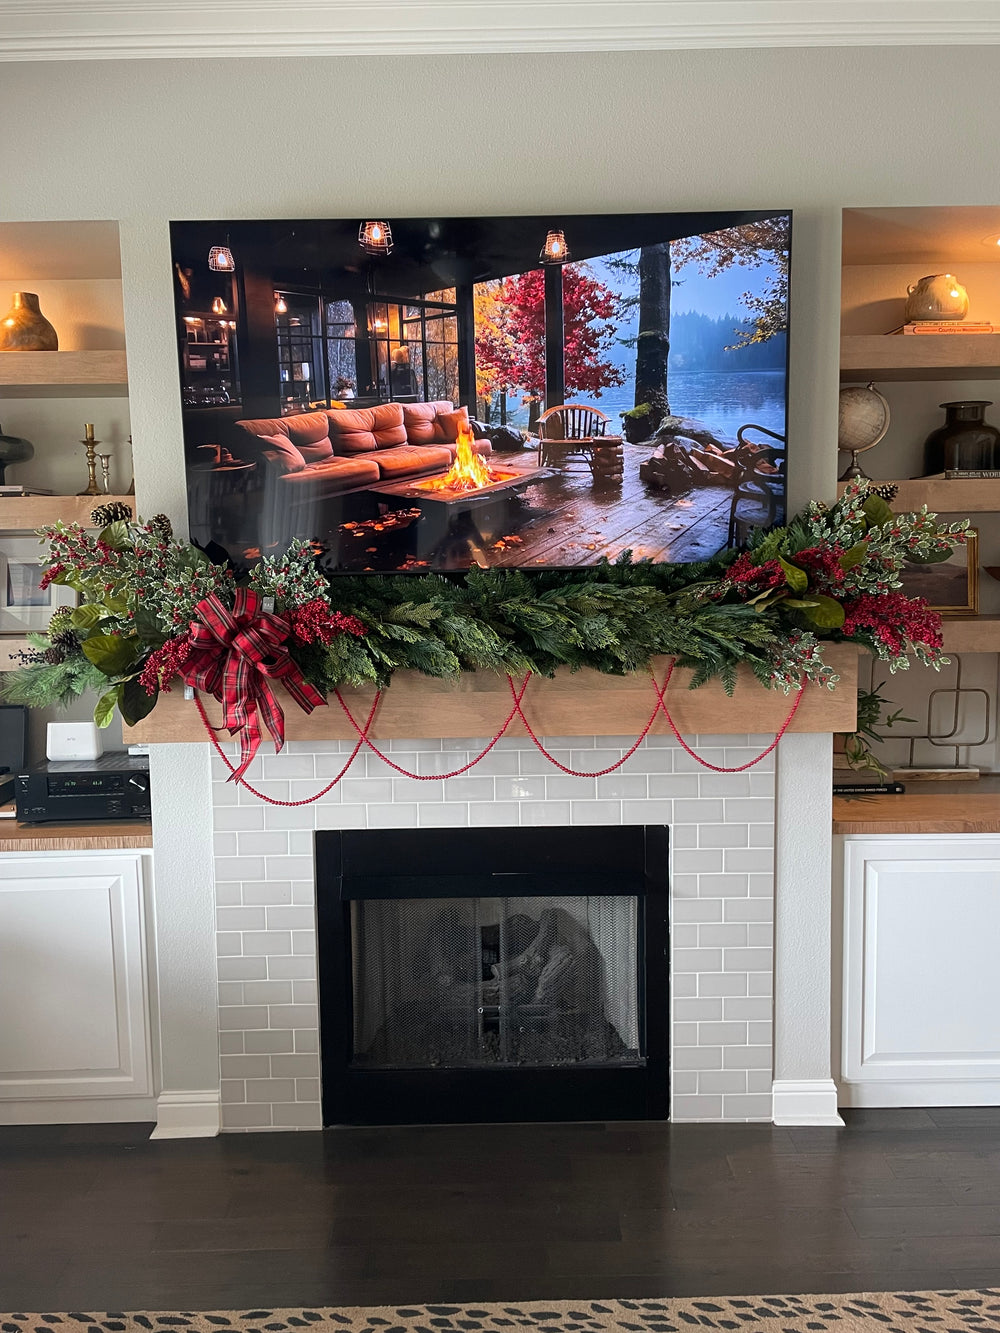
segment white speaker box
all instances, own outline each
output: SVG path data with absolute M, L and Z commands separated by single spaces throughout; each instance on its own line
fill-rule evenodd
M 94 722 L 75 722 L 47 723 L 46 756 L 49 761 L 90 760 L 99 758 L 103 753 L 103 745 L 100 733 Z

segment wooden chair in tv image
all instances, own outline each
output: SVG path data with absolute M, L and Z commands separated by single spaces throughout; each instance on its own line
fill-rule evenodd
M 592 472 L 594 440 L 605 438 L 609 416 L 597 409 L 583 404 L 569 403 L 551 407 L 540 415 L 537 422 L 539 466 L 553 467 L 564 471 L 569 470 L 571 461 Z
M 737 430 L 738 447 L 734 456 L 736 468 L 728 525 L 727 547 L 745 543 L 752 528 L 768 528 L 776 521 L 779 504 L 785 489 L 785 449 L 786 437 L 759 425 L 750 423 Z M 754 432 L 778 442 L 780 448 L 747 438 L 748 434 Z

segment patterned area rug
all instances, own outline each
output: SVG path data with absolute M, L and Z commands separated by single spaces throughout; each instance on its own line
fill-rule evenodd
M 687 1333 L 694 1328 L 753 1333 L 915 1333 L 983 1333 L 1000 1328 L 1000 1289 L 973 1291 L 623 1300 L 456 1305 L 452 1304 L 186 1313 L 13 1313 L 0 1316 L 0 1333 L 251 1333 L 452 1333 L 515 1333 L 522 1328 L 547 1333 Z

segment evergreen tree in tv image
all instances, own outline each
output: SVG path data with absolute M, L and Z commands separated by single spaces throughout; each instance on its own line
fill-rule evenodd
M 785 504 L 790 212 L 756 212 L 390 219 L 393 247 L 376 254 L 358 244 L 366 219 L 172 223 L 171 232 L 191 537 L 199 546 L 240 569 L 306 540 L 328 573 L 460 573 L 474 568 L 571 569 L 627 558 L 661 565 L 698 563 L 784 520 Z M 227 274 L 209 270 L 205 257 L 219 234 L 228 236 L 236 268 Z

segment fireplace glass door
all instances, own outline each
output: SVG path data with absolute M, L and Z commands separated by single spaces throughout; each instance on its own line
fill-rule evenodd
M 668 1107 L 669 1009 L 668 831 L 662 826 L 531 827 L 321 831 L 316 836 L 322 1087 L 325 1124 L 426 1124 L 528 1121 L 661 1119 Z
M 353 1065 L 368 1069 L 547 1067 L 638 1064 L 640 1060 L 638 984 L 639 934 L 638 898 L 623 896 L 362 900 L 351 903 L 353 1023 Z

